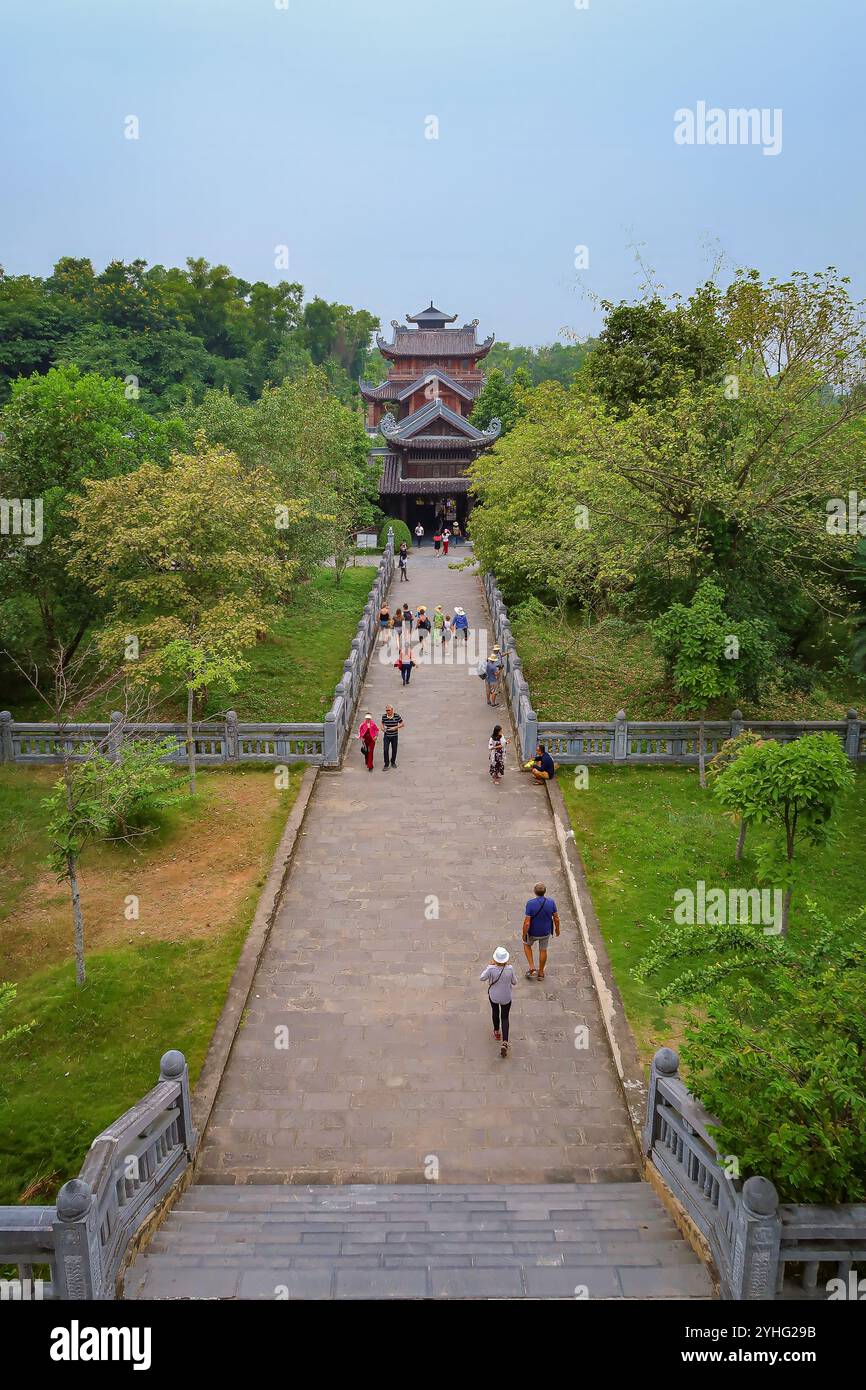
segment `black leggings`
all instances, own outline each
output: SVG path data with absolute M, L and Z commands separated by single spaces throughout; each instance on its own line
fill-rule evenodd
M 502 1040 L 507 1042 L 509 1038 L 509 1017 L 511 1006 L 511 1002 L 501 1005 L 491 1000 L 491 1006 L 494 1031 L 501 1032 L 502 1036 Z M 501 1015 L 501 1027 L 500 1024 L 500 1013 Z

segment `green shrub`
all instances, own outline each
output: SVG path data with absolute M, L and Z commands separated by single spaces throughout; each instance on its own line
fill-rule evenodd
M 412 537 L 408 526 L 401 519 L 386 518 L 381 527 L 378 540 L 380 548 L 384 548 L 387 543 L 389 526 L 393 529 L 395 550 L 399 548 L 400 544 L 405 541 L 408 548 L 412 549 Z
M 831 924 L 810 900 L 809 913 L 814 931 L 800 945 L 743 928 L 668 930 L 668 957 L 681 958 L 715 946 L 722 952 L 714 970 L 684 973 L 666 993 L 689 997 L 693 1003 L 681 1052 L 688 1086 L 717 1121 L 712 1133 L 720 1153 L 736 1157 L 742 1179 L 758 1173 L 774 1182 L 782 1202 L 855 1203 L 866 1201 L 866 947 L 862 938 L 866 907 L 842 925 Z M 640 969 L 645 977 L 660 966 L 663 948 Z M 729 943 L 711 939 L 728 933 Z

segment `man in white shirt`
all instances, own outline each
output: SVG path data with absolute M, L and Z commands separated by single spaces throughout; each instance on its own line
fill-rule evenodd
M 414 533 L 417 543 L 419 547 L 423 544 L 423 540 L 425 532 L 422 523 L 419 521 L 415 528 Z

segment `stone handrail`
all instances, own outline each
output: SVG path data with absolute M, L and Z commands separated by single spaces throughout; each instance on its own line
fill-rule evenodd
M 389 530 L 387 543 L 379 562 L 378 570 L 330 709 L 321 722 L 240 722 L 235 711 L 228 710 L 224 720 L 196 721 L 193 733 L 196 766 L 203 767 L 244 762 L 279 764 L 301 763 L 329 767 L 338 767 L 377 632 L 377 616 L 390 584 L 394 565 L 393 531 Z M 123 742 L 173 739 L 175 746 L 167 756 L 167 763 L 187 765 L 187 736 L 185 723 L 125 722 L 121 712 L 113 712 L 109 722 L 62 724 L 13 720 L 8 710 L 0 713 L 0 762 L 28 765 L 61 764 L 66 757 L 77 762 L 96 752 L 115 759 Z
M 523 758 L 531 757 L 539 740 L 550 752 L 556 762 L 563 765 L 625 764 L 630 765 L 698 765 L 699 757 L 700 721 L 630 721 L 625 711 L 620 709 L 612 721 L 539 721 L 513 637 L 506 607 L 492 574 L 485 573 L 483 582 L 495 636 L 505 659 L 505 683 Z M 849 710 L 844 721 L 774 721 L 745 719 L 740 710 L 734 710 L 729 719 L 704 721 L 705 754 L 707 761 L 717 753 L 723 742 L 748 729 L 768 739 L 789 742 L 808 733 L 831 732 L 839 737 L 851 761 L 866 761 L 866 720 L 860 720 L 856 710 Z
M 656 1052 L 651 1069 L 642 1150 L 706 1240 L 717 1269 L 723 1298 L 738 1300 L 771 1300 L 790 1292 L 794 1296 L 828 1297 L 818 1286 L 819 1265 L 833 1266 L 833 1277 L 847 1281 L 852 1262 L 866 1260 L 866 1205 L 780 1205 L 775 1186 L 766 1178 L 754 1175 L 742 1182 L 732 1174 L 736 1166 L 719 1152 L 711 1133 L 715 1120 L 691 1094 L 678 1076 L 678 1054 L 665 1047 Z M 800 1272 L 796 1283 L 790 1265 Z
M 18 1266 L 19 1280 L 4 1281 L 0 1295 L 13 1298 L 105 1300 L 115 1298 L 117 1282 L 132 1238 L 192 1162 L 198 1139 L 191 1120 L 188 1067 L 181 1052 L 169 1051 L 161 1059 L 159 1084 L 94 1140 L 79 1175 L 60 1188 L 55 1207 L 0 1207 L 0 1263 Z M 33 1280 L 33 1268 L 49 1266 L 49 1281 Z

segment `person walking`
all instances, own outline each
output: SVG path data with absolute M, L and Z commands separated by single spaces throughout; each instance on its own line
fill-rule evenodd
M 413 623 L 413 617 L 408 605 L 404 603 L 400 617 L 402 626 L 402 646 L 408 646 L 410 645 Z
M 400 549 L 398 557 L 398 564 L 400 579 L 401 582 L 408 582 L 408 552 L 404 543 Z
M 425 534 L 425 530 L 423 524 L 419 521 L 414 529 L 414 533 L 418 546 L 421 547 L 423 543 L 423 539 Z
M 418 610 L 415 621 L 415 627 L 418 635 L 419 643 L 418 649 L 420 656 L 423 652 L 425 639 L 431 630 L 431 623 L 426 611 L 426 607 L 421 605 Z
M 546 885 L 540 882 L 535 885 L 534 896 L 526 904 L 522 933 L 525 954 L 530 967 L 526 974 L 529 979 L 536 977 L 540 980 L 544 979 L 549 945 L 553 935 L 560 936 L 560 920 L 555 900 L 546 896 Z M 538 944 L 538 970 L 534 966 L 533 947 Z
M 447 648 L 452 639 L 453 631 L 452 619 L 450 614 L 446 614 L 442 631 L 442 635 L 443 649 Z
M 453 526 L 453 539 L 456 546 L 462 542 L 462 535 L 459 522 L 455 519 Z
M 509 1049 L 509 1028 L 513 991 L 516 980 L 515 972 L 510 963 L 510 955 L 506 948 L 498 947 L 494 952 L 492 960 L 479 977 L 481 981 L 488 981 L 488 996 L 491 1007 L 494 1038 L 501 1042 L 500 1057 L 506 1057 Z
M 379 610 L 379 641 L 380 645 L 384 644 L 387 640 L 387 636 L 388 632 L 391 627 L 391 614 L 386 601 Z
M 488 745 L 489 755 L 489 771 L 494 784 L 498 784 L 502 780 L 505 770 L 505 751 L 509 742 L 503 733 L 502 726 L 497 723 L 493 729 Z
M 390 766 L 396 769 L 397 763 L 397 758 L 399 730 L 403 728 L 404 724 L 400 715 L 396 713 L 393 706 L 389 704 L 386 708 L 385 713 L 382 718 L 382 727 L 384 734 L 384 770 L 388 770 Z
M 441 533 L 437 530 L 433 538 L 435 558 L 439 558 L 442 541 Z
M 442 605 L 436 605 L 432 622 L 433 636 L 434 643 L 442 643 L 444 630 L 446 621 Z
M 408 686 L 410 682 L 412 670 L 415 664 L 412 657 L 411 648 L 407 646 L 402 649 L 400 656 L 395 664 L 397 668 L 401 673 L 403 686 Z
M 444 556 L 448 556 L 449 542 L 452 534 L 449 528 L 446 526 L 442 533 L 442 547 Z
M 467 617 L 463 608 L 457 605 L 454 610 L 454 615 L 452 627 L 456 635 L 462 633 L 464 642 L 468 643 L 469 626 Z
M 376 740 L 380 731 L 373 718 L 371 713 L 367 711 L 359 728 L 359 737 L 362 751 L 368 772 L 373 770 L 373 759 Z

